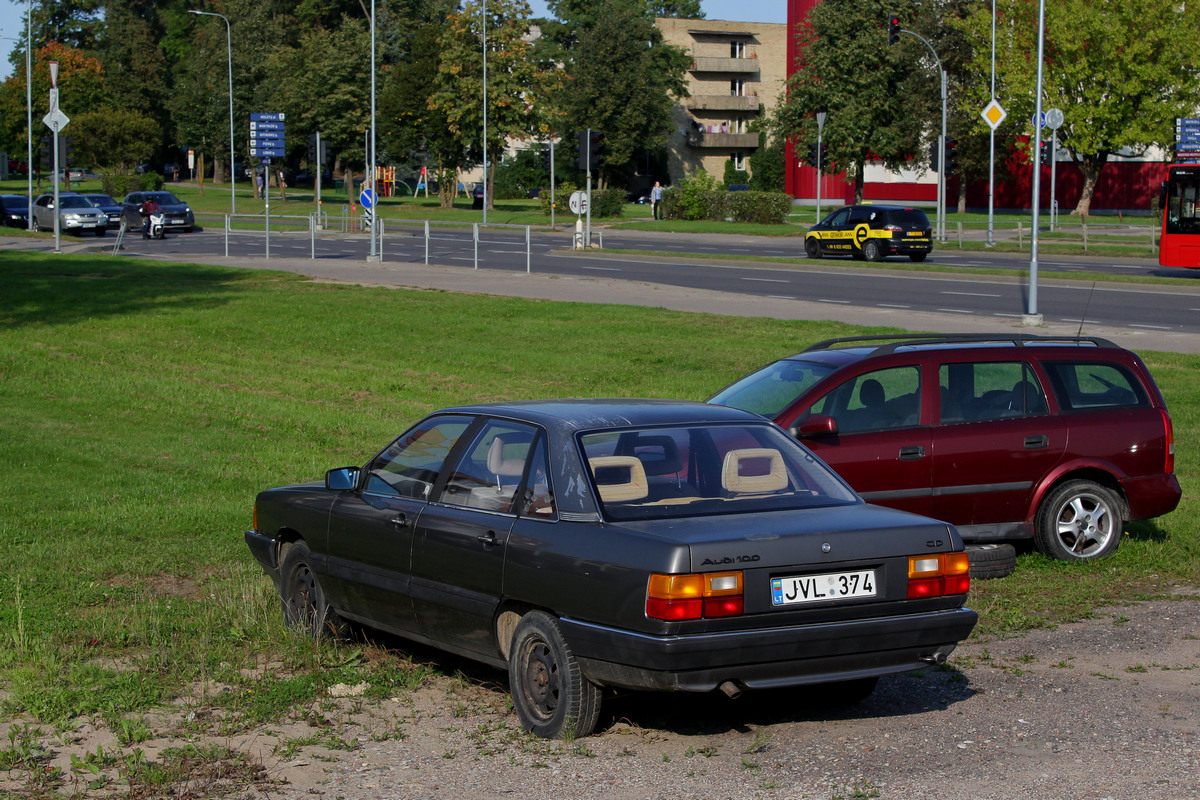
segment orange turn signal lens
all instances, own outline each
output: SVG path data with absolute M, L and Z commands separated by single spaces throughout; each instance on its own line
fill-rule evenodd
M 908 598 L 925 598 L 968 593 L 970 584 L 969 573 L 969 558 L 966 552 L 954 552 L 932 555 L 910 556 L 908 560 Z
M 734 616 L 743 613 L 743 581 L 741 572 L 726 572 L 678 575 L 654 574 L 649 577 L 646 605 L 646 613 L 649 618 L 674 621 L 707 617 Z

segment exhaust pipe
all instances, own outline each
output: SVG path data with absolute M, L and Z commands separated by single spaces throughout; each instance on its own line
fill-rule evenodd
M 735 683 L 727 680 L 719 685 L 719 689 L 730 699 L 736 699 L 741 695 L 741 690 Z

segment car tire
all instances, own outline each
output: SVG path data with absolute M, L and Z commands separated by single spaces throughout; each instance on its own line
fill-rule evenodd
M 808 238 L 805 243 L 806 256 L 811 259 L 820 259 L 822 256 L 820 245 L 817 239 L 813 238 Z
M 544 739 L 585 737 L 593 731 L 599 718 L 602 691 L 584 676 L 554 617 L 541 611 L 531 611 L 523 616 L 516 626 L 509 653 L 508 667 L 510 690 L 515 711 L 522 726 Z
M 925 253 L 913 253 L 908 256 L 912 262 L 921 262 L 925 261 L 927 254 Z
M 882 249 L 877 241 L 873 240 L 869 240 L 863 244 L 863 258 L 868 261 L 875 262 L 882 260 L 883 256 Z
M 1089 480 L 1071 480 L 1053 489 L 1042 502 L 1035 522 L 1034 541 L 1039 551 L 1053 558 L 1066 561 L 1093 560 L 1110 555 L 1118 548 L 1124 525 L 1124 505 L 1119 496 L 1110 489 Z
M 312 553 L 302 540 L 289 545 L 280 568 L 280 588 L 284 618 L 287 625 L 316 639 L 334 638 L 342 636 L 345 631 L 345 624 L 328 603 L 323 590 L 312 568 Z
M 106 228 L 97 228 L 95 231 L 95 235 L 98 237 L 102 237 L 106 235 Z
M 974 579 L 991 579 L 1007 577 L 1015 571 L 1016 561 L 1016 551 L 1013 545 L 1005 543 L 966 545 L 966 550 L 969 560 L 969 578 Z
M 35 217 L 33 221 L 33 232 L 41 232 L 42 228 L 39 222 Z

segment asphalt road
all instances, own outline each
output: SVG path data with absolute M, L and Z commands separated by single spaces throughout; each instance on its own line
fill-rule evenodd
M 422 228 L 391 230 L 383 240 L 381 263 L 368 263 L 369 241 L 362 234 L 272 232 L 268 259 L 267 242 L 261 233 L 226 236 L 220 229 L 174 234 L 161 241 L 144 241 L 136 233 L 123 239 L 121 252 L 126 255 L 287 270 L 324 279 L 518 294 L 556 299 L 645 304 L 721 313 L 790 318 L 823 319 L 947 332 L 994 331 L 1022 327 L 1029 307 L 1027 272 L 1017 269 L 1017 255 L 937 250 L 926 264 L 963 266 L 958 274 L 872 268 L 862 262 L 834 259 L 777 264 L 721 256 L 778 255 L 798 246 L 794 240 L 741 236 L 685 236 L 657 232 L 611 233 L 602 239 L 607 250 L 636 241 L 643 250 L 663 252 L 720 248 L 703 258 L 570 250 L 570 233 L 532 233 L 527 253 L 525 228 L 487 227 L 475 242 L 471 228 L 434 227 L 428 244 Z M 1079 332 L 1110 337 L 1134 348 L 1200 353 L 1200 274 L 1172 270 L 1177 280 L 1166 286 L 1044 278 L 1039 281 L 1036 309 L 1043 321 L 1037 332 L 1067 335 Z M 1159 268 L 1151 262 L 1056 258 L 1040 262 L 1042 273 L 1079 269 L 1155 273 Z M 62 237 L 64 252 L 113 252 L 117 237 L 111 232 L 105 237 Z M 51 251 L 53 240 L 0 236 L 0 246 Z M 1013 274 L 971 276 L 970 266 L 1009 266 Z

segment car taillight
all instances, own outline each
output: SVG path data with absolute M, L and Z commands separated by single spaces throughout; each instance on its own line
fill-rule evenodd
M 744 609 L 742 572 L 730 572 L 677 575 L 651 574 L 648 584 L 646 607 L 646 615 L 650 618 L 672 621 L 740 615 Z
M 901 232 L 904 230 L 901 226 L 893 224 L 884 225 L 882 229 L 894 232 Z
M 1175 447 L 1175 442 L 1173 434 L 1173 425 L 1169 414 L 1166 409 L 1160 409 L 1163 419 L 1165 434 L 1166 449 L 1165 456 L 1164 472 L 1167 474 L 1173 473 L 1174 469 Z
M 957 552 L 917 556 L 910 556 L 908 560 L 908 598 L 928 598 L 956 594 L 966 594 L 969 590 L 969 558 L 965 552 Z

